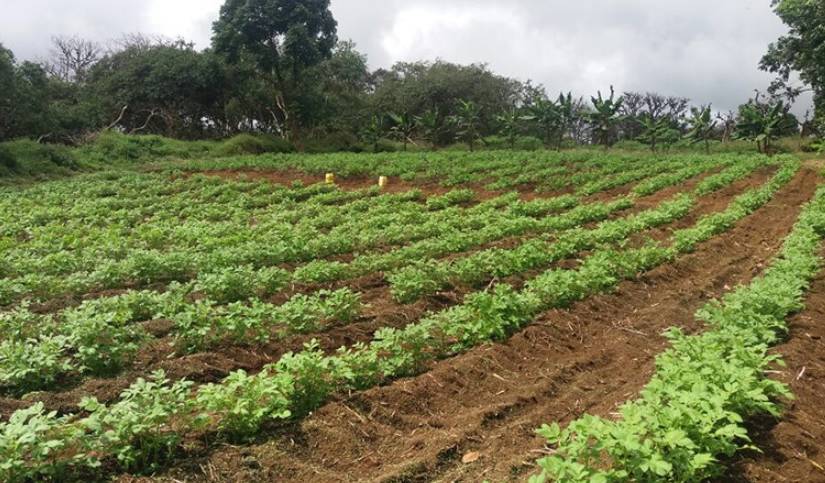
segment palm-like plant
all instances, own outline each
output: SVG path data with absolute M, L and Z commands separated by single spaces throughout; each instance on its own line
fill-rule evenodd
M 514 149 L 516 140 L 520 132 L 522 118 L 516 108 L 512 108 L 511 110 L 496 117 L 500 127 L 499 133 L 506 139 L 510 149 Z
M 781 100 L 769 103 L 761 103 L 758 96 L 740 107 L 739 114 L 737 121 L 735 137 L 756 142 L 759 153 L 772 154 L 772 144 L 787 127 L 787 115 L 788 107 Z
M 561 115 L 559 107 L 551 100 L 541 97 L 534 99 L 532 104 L 528 109 L 529 114 L 523 118 L 536 124 L 539 131 L 546 146 L 549 146 L 556 137 L 556 133 L 560 129 L 561 121 Z
M 416 118 L 408 113 L 405 113 L 401 115 L 390 113 L 389 116 L 392 122 L 392 126 L 390 130 L 393 136 L 398 139 L 403 143 L 403 149 L 406 153 L 409 142 L 413 142 L 412 137 L 417 127 L 417 123 Z
M 688 122 L 689 126 L 689 130 L 685 137 L 690 144 L 694 144 L 704 143 L 705 147 L 706 153 L 710 153 L 710 141 L 714 135 L 717 123 L 712 117 L 711 105 L 701 108 L 691 108 L 691 116 Z
M 599 90 L 597 97 L 590 97 L 595 110 L 589 116 L 592 129 L 595 141 L 607 148 L 611 145 L 613 133 L 617 124 L 621 120 L 619 113 L 625 99 L 621 96 L 616 100 L 613 86 L 610 87 L 610 97 L 604 98 Z
M 559 128 L 557 134 L 556 149 L 560 150 L 564 140 L 564 136 L 568 133 L 576 117 L 576 104 L 572 97 L 572 93 L 568 92 L 565 96 L 562 92 L 559 96 L 556 106 L 559 118 Z
M 480 137 L 481 113 L 481 109 L 478 105 L 471 101 L 460 100 L 454 117 L 453 117 L 457 131 L 457 139 L 467 143 L 470 151 L 474 151 L 475 147 L 475 143 Z
M 373 147 L 373 152 L 377 152 L 379 141 L 386 131 L 385 115 L 375 114 L 371 116 L 369 123 L 365 127 L 363 131 L 363 137 L 365 141 Z
M 420 131 L 420 134 L 435 147 L 437 146 L 439 139 L 443 132 L 444 128 L 444 122 L 437 108 L 427 110 L 421 115 L 415 117 L 415 121 Z

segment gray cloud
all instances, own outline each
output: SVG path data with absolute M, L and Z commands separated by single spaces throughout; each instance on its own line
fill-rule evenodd
M 372 67 L 386 67 L 397 61 L 441 58 L 457 62 L 485 62 L 502 74 L 543 83 L 551 92 L 563 89 L 586 95 L 614 84 L 618 90 L 653 90 L 666 94 L 683 95 L 697 102 L 712 102 L 717 109 L 733 109 L 750 96 L 755 88 L 765 89 L 772 76 L 758 70 L 757 65 L 768 44 L 787 30 L 771 10 L 769 0 L 695 0 L 689 3 L 655 0 L 510 0 L 333 0 L 332 7 L 339 24 L 339 36 L 353 39 L 368 56 Z M 19 58 L 40 58 L 47 54 L 50 35 L 77 34 L 100 41 L 136 31 L 193 39 L 200 46 L 208 45 L 210 23 L 216 16 L 222 0 L 148 0 L 141 2 L 118 0 L 31 0 L 6 6 L 0 21 L 0 42 L 13 49 Z M 796 109 L 802 113 L 810 103 L 806 99 Z

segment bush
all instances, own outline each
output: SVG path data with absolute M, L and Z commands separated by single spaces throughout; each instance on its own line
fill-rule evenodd
M 543 149 L 543 142 L 539 139 L 535 137 L 529 136 L 519 136 L 516 140 L 515 147 L 517 150 L 534 151 Z
M 85 157 L 97 162 L 110 165 L 113 161 L 127 161 L 150 160 L 166 157 L 189 158 L 206 154 L 215 147 L 216 143 L 209 141 L 183 141 L 155 135 L 128 135 L 121 133 L 111 131 L 100 134 L 93 142 L 79 148 Z
M 29 139 L 21 139 L 0 144 L 0 167 L 5 168 L 0 174 L 11 175 L 11 174 L 27 176 L 61 174 L 66 174 L 79 168 L 71 150 L 66 146 L 54 144 L 41 144 Z
M 518 150 L 533 151 L 540 150 L 544 148 L 543 142 L 538 138 L 531 136 L 517 136 L 511 146 L 510 140 L 505 137 L 496 135 L 486 137 L 481 145 L 483 149 L 498 150 L 506 150 L 511 149 Z
M 294 148 L 290 142 L 274 136 L 268 135 L 255 135 L 243 133 L 235 136 L 222 142 L 218 148 L 213 153 L 214 155 L 224 157 L 243 155 L 271 153 L 284 153 L 293 152 Z
M 15 170 L 18 166 L 16 158 L 8 148 L 3 145 L 0 145 L 0 166 L 7 168 L 9 170 Z
M 308 153 L 320 153 L 351 152 L 357 153 L 372 150 L 361 144 L 357 136 L 349 132 L 343 131 L 339 131 L 325 134 L 321 136 L 309 139 L 304 144 L 304 151 Z

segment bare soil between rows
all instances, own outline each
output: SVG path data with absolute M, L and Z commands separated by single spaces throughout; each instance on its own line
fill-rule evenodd
M 162 369 L 171 380 L 187 378 L 197 383 L 219 382 L 233 370 L 242 369 L 255 373 L 265 365 L 276 361 L 287 352 L 300 350 L 306 342 L 316 339 L 322 349 L 330 352 L 339 347 L 370 340 L 376 330 L 385 327 L 402 327 L 419 319 L 428 312 L 442 310 L 461 301 L 475 287 L 456 287 L 408 305 L 399 304 L 393 300 L 384 273 L 378 272 L 355 279 L 332 283 L 293 288 L 272 298 L 271 303 L 282 303 L 290 296 L 322 289 L 333 289 L 347 287 L 361 294 L 364 308 L 360 317 L 350 324 L 329 327 L 313 333 L 274 339 L 269 343 L 250 347 L 231 345 L 217 347 L 212 350 L 188 355 L 175 355 L 174 337 L 169 335 L 172 325 L 172 321 L 158 320 L 143 324 L 145 329 L 156 337 L 139 351 L 129 368 L 115 377 L 105 378 L 98 377 L 77 381 L 68 380 L 58 383 L 59 390 L 35 392 L 22 398 L 0 397 L 0 417 L 7 417 L 16 410 L 27 407 L 34 402 L 43 402 L 46 408 L 63 414 L 76 412 L 80 401 L 85 397 L 95 397 L 102 402 L 115 401 L 124 390 L 140 377 L 147 377 L 154 371 Z M 737 194 L 753 186 L 759 186 L 769 178 L 773 170 L 765 169 L 716 193 L 702 198 L 696 210 L 689 215 L 690 219 L 722 208 Z M 623 216 L 656 206 L 677 193 L 690 190 L 708 174 L 704 174 L 678 186 L 670 187 L 650 196 L 640 198 L 634 208 L 617 213 L 614 217 Z M 599 199 L 611 199 L 628 192 L 631 186 L 624 186 L 593 196 Z M 530 273 L 507 280 L 517 285 Z M 529 238 L 525 236 L 508 240 L 513 243 Z M 486 247 L 498 246 L 499 243 L 490 243 Z M 463 253 L 471 253 L 478 249 L 473 249 Z
M 788 385 L 795 398 L 786 402 L 785 411 L 778 419 L 766 417 L 751 422 L 751 433 L 755 443 L 764 453 L 746 452 L 733 460 L 727 474 L 718 481 L 735 482 L 825 482 L 825 375 L 825 271 L 814 280 L 805 302 L 806 308 L 789 320 L 789 333 L 785 342 L 775 348 L 774 352 L 783 357 L 787 367 L 778 367 L 779 373 L 774 378 Z
M 661 331 L 676 325 L 693 332 L 703 329 L 692 316 L 701 305 L 758 275 L 777 251 L 792 227 L 803 204 L 812 197 L 820 178 L 815 172 L 805 168 L 771 202 L 727 232 L 701 245 L 695 252 L 620 285 L 614 293 L 592 297 L 565 310 L 551 310 L 505 343 L 481 346 L 465 354 L 433 364 L 427 372 L 380 387 L 339 398 L 293 426 L 274 430 L 252 445 L 222 445 L 197 453 L 153 478 L 121 477 L 122 481 L 440 481 L 523 481 L 535 468 L 534 461 L 544 453 L 544 443 L 533 431 L 542 423 L 555 421 L 565 424 L 587 412 L 610 417 L 621 403 L 636 396 L 652 374 L 654 357 L 667 347 Z M 758 445 L 777 448 L 761 458 L 737 461 L 732 471 L 750 481 L 818 481 L 816 465 L 794 456 L 801 447 L 812 461 L 822 465 L 821 444 L 825 435 L 821 403 L 825 365 L 824 329 L 815 327 L 825 308 L 825 280 L 817 280 L 808 310 L 794 318 L 789 343 L 778 350 L 788 356 L 787 378 L 797 378 L 800 366 L 808 368 L 799 380 L 791 383 L 799 398 L 781 424 L 765 427 L 757 436 Z M 702 202 L 701 211 L 709 212 L 724 206 L 736 192 L 729 188 Z M 754 177 L 745 182 L 756 186 Z

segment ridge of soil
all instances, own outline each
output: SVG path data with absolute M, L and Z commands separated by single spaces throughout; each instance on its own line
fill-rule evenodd
M 825 482 L 825 406 L 822 399 L 825 393 L 825 291 L 825 271 L 814 280 L 805 302 L 806 308 L 789 320 L 790 331 L 785 342 L 772 350 L 783 357 L 787 367 L 778 367 L 779 373 L 773 377 L 789 387 L 794 396 L 793 400 L 785 402 L 785 410 L 778 419 L 766 417 L 753 421 L 749 431 L 752 436 L 754 445 L 761 449 L 764 453 L 745 452 L 732 460 L 729 470 L 721 481 L 737 483 L 752 482 Z
M 168 335 L 171 329 L 171 320 L 157 320 L 144 323 L 144 329 L 157 337 L 141 349 L 135 357 L 131 367 L 114 377 L 106 378 L 94 377 L 76 381 L 68 380 L 59 382 L 63 390 L 35 392 L 22 398 L 0 397 L 0 417 L 7 417 L 16 410 L 30 406 L 34 402 L 43 402 L 46 408 L 64 414 L 78 411 L 77 405 L 83 397 L 95 397 L 102 402 L 112 402 L 139 377 L 148 377 L 154 370 L 163 369 L 171 380 L 187 378 L 197 383 L 218 382 L 232 371 L 239 369 L 255 372 L 267 364 L 275 362 L 286 352 L 300 350 L 306 342 L 317 338 L 322 349 L 330 352 L 339 347 L 369 341 L 377 329 L 384 327 L 402 327 L 420 318 L 428 312 L 440 310 L 461 301 L 466 294 L 476 289 L 472 287 L 456 287 L 408 305 L 400 304 L 393 300 L 383 273 L 379 272 L 354 279 L 327 284 L 314 284 L 273 298 L 272 303 L 283 303 L 289 296 L 314 290 L 348 287 L 361 293 L 364 306 L 361 316 L 350 324 L 329 327 L 307 334 L 275 338 L 267 344 L 246 347 L 229 344 L 191 355 L 174 355 L 174 338 Z M 761 185 L 772 175 L 773 169 L 764 169 L 717 192 L 700 198 L 696 207 L 686 218 L 693 220 L 704 214 L 722 209 L 736 195 L 751 187 Z M 679 192 L 692 190 L 706 175 L 690 179 L 682 185 L 670 187 L 648 196 L 639 198 L 634 208 L 622 212 L 615 217 L 626 216 L 655 206 Z M 656 231 L 669 232 L 667 224 Z M 673 226 L 682 226 L 678 220 Z M 534 275 L 544 270 L 534 270 Z M 522 241 L 527 237 L 517 237 Z M 473 253 L 475 249 L 463 253 Z
M 504 343 L 481 346 L 461 355 L 432 364 L 428 372 L 333 401 L 293 426 L 273 432 L 260 443 L 242 446 L 218 446 L 200 456 L 194 455 L 157 477 L 156 481 L 381 481 L 391 482 L 442 481 L 521 481 L 535 469 L 534 460 L 542 456 L 544 443 L 533 431 L 543 423 L 556 421 L 565 424 L 587 412 L 609 418 L 622 402 L 635 397 L 652 376 L 654 357 L 668 346 L 660 332 L 677 325 L 692 333 L 704 329 L 692 316 L 700 306 L 758 275 L 779 248 L 795 222 L 802 205 L 811 198 L 821 178 L 813 171 L 804 168 L 772 201 L 728 231 L 700 245 L 695 252 L 619 285 L 614 293 L 591 297 L 564 310 L 552 310 L 539 317 L 536 322 Z M 821 368 L 808 362 L 809 377 L 817 377 Z M 809 347 L 799 346 L 799 354 L 811 359 Z M 807 333 L 823 334 L 812 327 L 803 326 Z M 820 423 L 815 429 L 820 438 L 825 430 Z M 821 423 L 821 409 L 811 415 Z M 801 337 L 796 327 L 791 342 Z M 138 481 L 124 474 L 121 481 Z M 713 202 L 703 204 L 703 209 L 712 208 Z M 813 387 L 810 401 L 817 400 Z

